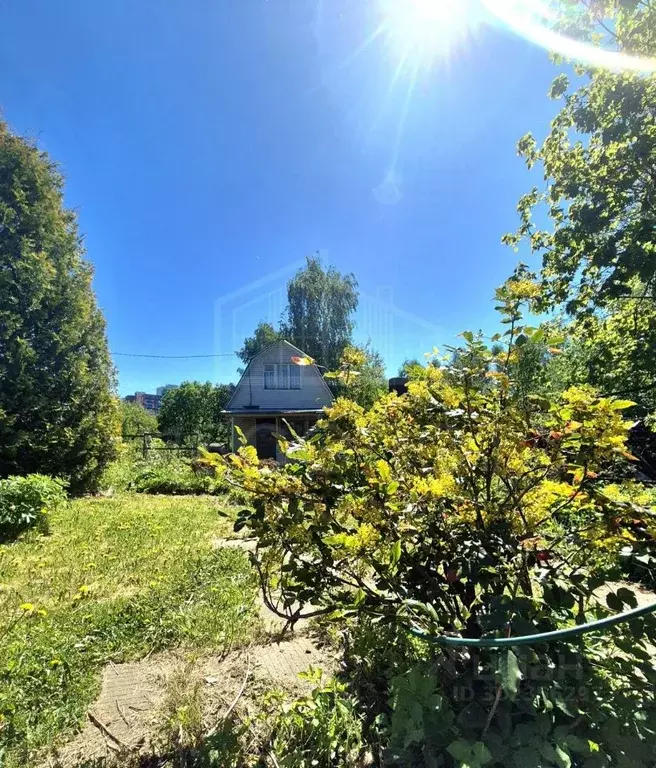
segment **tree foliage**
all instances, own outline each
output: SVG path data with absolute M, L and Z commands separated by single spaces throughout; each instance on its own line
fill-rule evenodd
M 337 371 L 327 373 L 326 377 L 336 395 L 344 395 L 365 409 L 370 408 L 379 397 L 386 393 L 388 388 L 383 359 L 379 353 L 368 345 L 356 346 L 349 345 L 345 348 L 340 360 L 340 365 Z
M 656 512 L 636 500 L 650 496 L 638 484 L 609 485 L 608 474 L 631 458 L 625 447 L 628 425 L 622 414 L 631 402 L 600 397 L 590 386 L 571 387 L 556 398 L 520 397 L 513 378 L 521 353 L 521 336 L 538 344 L 544 331 L 524 325 L 519 305 L 536 297 L 537 286 L 519 275 L 496 293 L 507 328 L 502 351 L 493 354 L 482 339 L 467 331 L 455 362 L 415 368 L 406 394 L 381 397 L 368 412 L 346 398 L 337 399 L 314 437 L 282 445 L 290 461 L 278 469 L 259 467 L 253 447 L 244 447 L 224 465 L 227 479 L 252 494 L 253 507 L 240 515 L 236 528 L 248 526 L 259 539 L 255 559 L 267 605 L 293 622 L 307 610 L 341 624 L 350 615 L 392 626 L 402 639 L 413 627 L 431 635 L 454 634 L 472 638 L 540 633 L 605 615 L 608 610 L 595 593 L 603 560 L 631 546 L 635 521 L 656 536 Z M 402 765 L 487 766 L 648 765 L 651 735 L 656 724 L 655 665 L 646 643 L 656 640 L 654 620 L 639 620 L 576 640 L 504 650 L 424 648 L 425 666 L 396 676 L 392 712 L 374 695 L 372 718 L 389 718 L 389 756 Z M 636 604 L 632 590 L 621 590 L 606 599 L 611 611 Z M 545 338 L 550 347 L 557 350 L 557 340 Z M 409 710 L 395 719 L 399 707 Z
M 425 361 L 422 362 L 415 358 L 408 358 L 401 364 L 398 370 L 398 377 L 406 377 L 411 376 L 414 369 L 418 367 L 424 367 Z
M 156 416 L 146 410 L 140 403 L 121 401 L 120 409 L 121 417 L 121 432 L 123 437 L 146 434 L 155 434 L 158 430 L 158 420 Z
M 68 479 L 73 492 L 94 487 L 115 449 L 117 410 L 113 393 L 113 370 L 107 346 L 104 320 L 92 293 L 92 269 L 85 260 L 75 214 L 63 206 L 63 178 L 50 158 L 26 140 L 12 134 L 5 123 L 0 122 L 0 476 L 38 472 Z
M 521 220 L 520 230 L 504 239 L 514 245 L 526 240 L 533 252 L 541 255 L 543 290 L 537 303 L 542 309 L 563 304 L 574 316 L 593 311 L 621 297 L 632 296 L 636 280 L 643 284 L 648 300 L 653 301 L 656 270 L 656 241 L 654 221 L 656 146 L 656 76 L 627 71 L 615 72 L 601 68 L 577 67 L 577 73 L 585 79 L 582 85 L 578 78 L 572 85 L 565 73 L 556 76 L 549 95 L 564 102 L 545 140 L 539 145 L 530 133 L 519 141 L 519 151 L 529 167 L 541 166 L 546 188 L 535 188 L 520 200 L 518 208 Z M 568 3 L 561 24 L 568 33 L 623 52 L 650 57 L 656 56 L 656 7 L 643 1 L 598 0 Z M 552 226 L 544 228 L 537 223 L 546 212 Z
M 236 353 L 246 366 L 257 355 L 269 346 L 279 340 L 283 339 L 282 333 L 274 328 L 269 322 L 261 321 L 257 326 L 252 336 L 245 339 L 241 349 Z
M 639 406 L 633 410 L 639 417 L 656 413 L 656 313 L 656 302 L 639 298 L 625 298 L 610 301 L 606 312 L 594 314 L 571 328 L 568 342 L 563 349 L 563 354 L 549 364 L 547 374 L 558 386 L 565 387 L 574 384 L 589 383 L 605 394 L 613 394 L 635 400 Z
M 192 382 L 184 382 L 180 387 L 166 392 L 163 398 L 161 409 L 158 416 L 159 428 L 164 437 L 174 436 L 177 442 L 184 442 L 186 438 L 197 438 L 203 441 L 215 441 L 227 443 L 228 437 L 228 429 L 226 419 L 222 413 L 234 390 L 233 385 Z
M 351 341 L 353 326 L 353 316 L 358 304 L 357 282 L 353 274 L 342 274 L 332 267 L 324 268 L 319 255 L 307 258 L 306 267 L 300 270 L 290 281 L 287 288 L 288 302 L 281 326 L 282 337 L 294 344 L 327 369 L 338 368 L 343 351 Z

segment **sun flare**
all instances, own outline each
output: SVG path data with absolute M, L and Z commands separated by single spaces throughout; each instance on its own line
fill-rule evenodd
M 554 22 L 557 17 L 553 5 L 543 0 L 481 0 L 489 13 L 506 27 L 527 40 L 548 50 L 580 63 L 616 71 L 633 71 L 649 73 L 656 71 L 656 60 L 647 57 L 630 55 L 622 51 L 609 49 L 572 38 L 560 33 L 554 26 Z M 561 11 L 567 8 L 562 4 Z
M 388 41 L 395 54 L 402 59 L 415 59 L 418 64 L 425 66 L 431 64 L 435 58 L 446 58 L 457 43 L 466 37 L 472 26 L 473 18 L 471 0 L 381 0 L 384 30 Z

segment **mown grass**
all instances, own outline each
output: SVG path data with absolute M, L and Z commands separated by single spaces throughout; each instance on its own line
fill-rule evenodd
M 79 725 L 99 689 L 100 670 L 104 664 L 142 657 L 152 651 L 179 646 L 203 650 L 225 649 L 246 643 L 258 632 L 259 621 L 254 603 L 257 582 L 243 552 L 213 548 L 213 538 L 226 534 L 232 527 L 230 512 L 220 500 L 210 497 L 152 497 L 125 495 L 113 499 L 76 499 L 51 517 L 49 536 L 31 535 L 24 540 L 0 546 L 0 765 L 4 746 L 7 765 L 28 765 L 39 748 L 56 742 L 66 730 Z

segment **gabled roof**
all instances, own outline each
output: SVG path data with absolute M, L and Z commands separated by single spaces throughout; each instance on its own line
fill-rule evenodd
M 248 364 L 223 412 L 224 413 L 234 412 L 243 413 L 258 413 L 257 409 L 244 408 L 232 409 L 232 403 L 239 389 L 242 382 L 249 373 L 251 366 L 261 357 L 277 346 L 284 345 L 289 348 L 290 356 L 309 357 L 306 353 L 286 340 L 279 340 L 264 348 L 261 352 L 254 356 Z M 314 369 L 323 386 L 333 401 L 335 397 L 320 372 L 317 365 L 313 363 L 310 367 Z M 263 409 L 263 412 L 271 413 L 273 411 Z M 317 411 L 322 411 L 320 407 Z

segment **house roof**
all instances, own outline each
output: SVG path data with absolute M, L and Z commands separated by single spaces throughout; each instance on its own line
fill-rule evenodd
M 249 373 L 251 367 L 257 359 L 278 345 L 284 345 L 288 347 L 293 356 L 305 357 L 309 357 L 306 353 L 286 340 L 278 340 L 265 348 L 251 359 L 243 373 L 231 397 L 222 413 L 231 414 L 250 414 L 303 413 L 317 413 L 322 412 L 323 408 L 315 409 L 280 409 L 282 410 L 236 407 L 232 407 L 232 403 L 241 383 Z M 319 371 L 317 366 L 313 363 L 311 367 L 314 368 L 327 392 L 328 392 L 332 401 L 334 398 L 333 394 L 325 380 Z
M 323 408 L 313 409 L 277 409 L 253 407 L 242 407 L 240 408 L 226 409 L 221 412 L 230 415 L 243 415 L 257 417 L 276 415 L 311 414 L 319 414 L 323 412 Z

